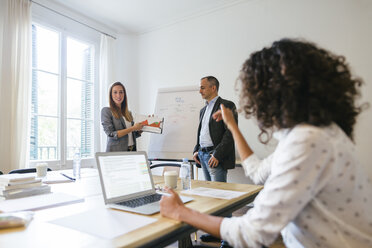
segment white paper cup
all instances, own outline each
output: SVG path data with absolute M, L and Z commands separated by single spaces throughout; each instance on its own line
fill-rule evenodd
M 46 163 L 39 163 L 36 165 L 36 169 L 37 177 L 45 177 L 47 174 L 47 168 L 48 164 Z
M 173 189 L 177 188 L 177 183 L 178 173 L 175 171 L 168 171 L 164 172 L 164 178 L 165 186 L 166 186 Z

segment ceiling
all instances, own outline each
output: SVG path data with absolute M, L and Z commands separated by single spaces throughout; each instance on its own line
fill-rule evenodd
M 202 15 L 244 2 L 249 0 L 78 0 L 50 0 L 81 14 L 106 25 L 120 32 L 129 32 L 138 34 L 145 33 L 163 27 L 191 18 Z

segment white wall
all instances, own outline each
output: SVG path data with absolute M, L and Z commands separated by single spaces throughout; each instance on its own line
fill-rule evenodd
M 118 35 L 116 42 L 115 53 L 116 58 L 115 59 L 116 63 L 115 68 L 115 77 L 114 81 L 120 81 L 125 85 L 128 97 L 128 101 L 129 109 L 133 112 L 139 112 L 139 97 L 138 76 L 138 69 L 137 71 L 138 63 L 138 36 L 128 34 Z
M 139 110 L 144 113 L 151 113 L 154 109 L 156 93 L 158 88 L 199 84 L 199 80 L 202 76 L 215 75 L 221 82 L 220 95 L 238 104 L 238 97 L 234 89 L 234 84 L 241 66 L 250 53 L 265 46 L 270 45 L 273 41 L 284 37 L 297 38 L 306 38 L 336 53 L 345 55 L 356 75 L 362 77 L 366 83 L 362 88 L 363 101 L 372 102 L 372 72 L 370 68 L 372 53 L 370 46 L 372 42 L 372 2 L 367 0 L 315 0 L 311 1 L 303 0 L 253 0 L 186 21 L 139 36 L 139 44 L 138 79 L 141 98 L 139 104 Z M 372 139 L 372 132 L 368 131 L 372 121 L 372 112 L 371 108 L 361 115 L 356 126 L 356 135 L 357 151 L 362 162 L 372 176 L 372 167 L 369 162 L 371 150 L 369 144 Z M 258 129 L 253 120 L 245 120 L 243 116 L 239 116 L 239 124 L 246 138 L 257 154 L 262 157 L 273 151 L 274 145 L 266 147 L 258 143 L 257 139 Z M 139 139 L 141 148 L 147 148 L 148 138 Z

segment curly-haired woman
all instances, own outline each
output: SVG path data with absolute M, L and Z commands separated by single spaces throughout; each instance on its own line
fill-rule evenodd
M 170 190 L 171 196 L 162 198 L 161 213 L 165 216 L 184 221 L 216 236 L 221 237 L 235 247 L 259 247 L 272 243 L 281 231 L 286 247 L 372 247 L 372 184 L 356 157 L 353 139 L 353 129 L 357 116 L 361 111 L 361 107 L 355 105 L 355 100 L 359 95 L 360 80 L 353 78 L 343 56 L 335 55 L 308 42 L 285 39 L 273 43 L 271 47 L 253 53 L 244 64 L 240 74 L 241 88 L 240 103 L 246 117 L 256 117 L 261 132 L 259 138 L 265 144 L 273 135 L 279 142 L 274 153 L 262 161 L 254 154 L 242 135 L 230 110 L 222 106 L 221 111 L 213 116 L 218 120 L 223 120 L 231 131 L 239 151 L 245 173 L 256 183 L 264 183 L 264 188 L 255 199 L 254 207 L 241 217 L 223 218 L 206 215 L 184 207 L 174 192 Z

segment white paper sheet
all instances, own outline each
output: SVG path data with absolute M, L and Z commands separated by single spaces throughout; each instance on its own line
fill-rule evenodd
M 106 239 L 111 239 L 157 221 L 158 219 L 129 213 L 106 208 L 97 208 L 88 211 L 51 221 L 49 222 L 51 223 L 63 226 L 69 228 L 73 229 Z
M 231 199 L 239 197 L 247 193 L 247 192 L 234 191 L 228 190 L 215 189 L 202 187 L 197 187 L 199 188 L 195 188 L 188 190 L 181 191 L 181 193 L 185 194 L 196 195 L 204 196 L 208 197 L 224 199 Z
M 84 199 L 79 197 L 62 193 L 56 192 L 58 193 L 50 193 L 27 197 L 2 201 L 0 203 L 0 211 L 5 212 L 9 212 L 29 210 L 36 210 L 46 208 L 54 207 L 62 205 L 75 203 L 84 201 Z
M 81 178 L 94 177 L 98 177 L 98 170 L 94 168 L 81 168 Z M 59 172 L 63 173 L 71 177 L 75 177 L 73 175 L 73 171 L 71 170 L 60 170 Z
M 155 133 L 161 134 L 163 130 L 164 118 L 165 117 L 156 117 L 144 115 L 136 114 L 134 120 L 135 123 L 139 122 L 145 125 L 143 127 L 140 131 Z
M 51 171 L 53 172 L 48 172 L 46 177 L 42 179 L 43 183 L 50 184 L 61 183 L 74 182 L 73 180 L 69 179 L 61 174 L 60 172 L 56 171 Z

